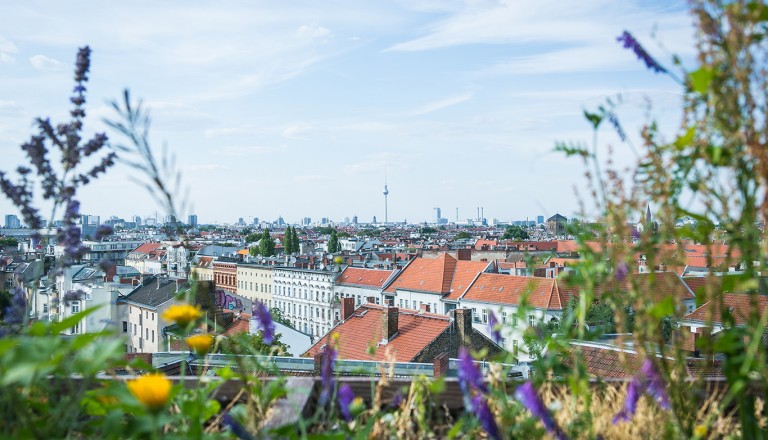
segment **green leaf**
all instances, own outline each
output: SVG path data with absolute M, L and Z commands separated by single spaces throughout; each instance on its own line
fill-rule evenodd
M 687 129 L 686 133 L 681 136 L 677 137 L 674 143 L 678 150 L 682 150 L 686 147 L 691 145 L 693 141 L 695 133 L 695 126 L 692 126 Z
M 700 94 L 705 94 L 708 90 L 713 78 L 713 71 L 711 67 L 704 66 L 689 74 L 691 81 L 692 87 L 694 91 Z
M 603 119 L 603 117 L 601 114 L 588 112 L 589 111 L 584 110 L 584 115 L 587 120 L 592 124 L 595 129 L 597 129 L 601 123 Z
M 661 319 L 668 316 L 672 315 L 674 313 L 675 305 L 674 300 L 672 296 L 667 296 L 652 308 L 650 312 L 653 317 L 657 319 Z
M 91 307 L 67 318 L 62 321 L 55 323 L 50 326 L 50 330 L 51 334 L 59 334 L 72 327 L 83 319 L 87 316 L 95 312 L 100 306 L 94 306 L 96 307 Z

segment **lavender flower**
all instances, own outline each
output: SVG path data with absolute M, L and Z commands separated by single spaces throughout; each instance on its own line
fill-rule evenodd
M 494 416 L 489 407 L 486 400 L 482 394 L 477 394 L 472 400 L 472 408 L 475 415 L 480 422 L 484 430 L 488 433 L 489 437 L 495 440 L 499 440 L 502 438 L 495 420 Z
M 621 411 L 615 415 L 612 422 L 616 424 L 622 421 L 628 421 L 635 414 L 641 391 L 642 385 L 636 377 L 630 383 L 627 389 L 626 399 L 623 407 Z
M 404 398 L 403 394 L 401 390 L 397 390 L 393 396 L 392 399 L 390 406 L 394 408 L 398 408 L 401 404 L 403 402 Z
M 238 438 L 242 440 L 250 440 L 253 438 L 244 427 L 233 418 L 229 412 L 227 412 L 222 416 L 221 421 L 221 425 L 226 427 Z
M 615 279 L 620 282 L 624 280 L 627 276 L 629 272 L 627 264 L 624 262 L 620 262 L 616 268 L 615 271 Z
M 343 384 L 339 389 L 337 398 L 340 410 L 342 415 L 347 422 L 351 420 L 350 406 L 354 400 L 355 396 L 351 388 L 348 384 Z
M 264 303 L 260 302 L 256 302 L 253 306 L 253 316 L 256 321 L 258 329 L 262 331 L 263 342 L 268 345 L 273 343 L 275 332 L 275 325 L 268 309 Z
M 337 353 L 335 349 L 329 344 L 325 346 L 322 354 L 321 375 L 321 381 L 322 389 L 320 397 L 320 405 L 323 406 L 328 402 L 332 393 L 334 385 L 334 378 L 333 373 L 335 368 L 335 364 Z
M 611 112 L 608 112 L 607 115 L 608 120 L 611 124 L 622 142 L 626 142 L 626 134 L 623 129 L 615 113 Z
M 648 359 L 646 359 L 641 368 L 641 373 L 645 378 L 645 390 L 659 405 L 663 410 L 669 410 L 671 407 L 668 395 L 666 391 L 666 385 L 663 379 L 653 363 Z
M 653 363 L 649 359 L 645 359 L 638 374 L 629 385 L 627 390 L 627 394 L 624 406 L 621 411 L 614 416 L 613 423 L 616 424 L 621 421 L 628 421 L 635 413 L 640 394 L 644 392 L 654 399 L 661 408 L 668 411 L 671 407 L 668 395 L 666 391 L 666 385 L 663 379 Z
M 624 48 L 632 50 L 639 59 L 644 62 L 647 68 L 657 73 L 667 73 L 667 70 L 651 57 L 638 41 L 626 30 L 616 40 L 622 43 Z
M 75 79 L 76 82 L 80 83 L 84 82 L 88 80 L 87 75 L 90 65 L 90 49 L 88 45 L 84 47 L 79 49 L 76 60 Z M 77 87 L 75 90 L 78 91 Z
M 112 227 L 105 225 L 100 225 L 95 232 L 94 236 L 94 240 L 99 241 L 104 238 L 108 236 L 113 234 L 114 231 Z
M 488 393 L 488 389 L 484 382 L 482 373 L 474 362 L 474 360 L 468 351 L 465 347 L 461 347 L 458 357 L 459 361 L 459 367 L 458 376 L 460 385 L 465 396 L 469 394 L 473 389 Z
M 548 432 L 555 436 L 556 440 L 564 440 L 568 438 L 562 431 L 555 421 L 538 395 L 531 382 L 527 381 L 516 389 L 514 394 L 515 398 L 535 416 L 540 419 Z
M 489 311 L 488 322 L 489 327 L 491 332 L 491 336 L 493 340 L 496 344 L 500 344 L 502 339 L 501 334 L 499 328 L 499 323 L 495 313 L 493 311 Z
M 65 210 L 64 217 L 65 221 L 69 221 L 74 222 L 79 216 L 80 205 L 79 201 L 75 200 L 69 200 Z
M 27 305 L 25 295 L 23 289 L 18 287 L 12 289 L 13 297 L 12 295 L 11 303 L 5 309 L 3 318 L 7 325 L 19 325 L 24 323 L 26 316 L 26 311 Z

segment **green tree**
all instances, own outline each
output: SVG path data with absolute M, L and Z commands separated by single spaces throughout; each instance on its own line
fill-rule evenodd
M 263 336 L 261 332 L 254 334 L 244 332 L 239 334 L 222 338 L 217 344 L 216 350 L 218 353 L 238 355 L 262 354 L 267 353 L 280 356 L 287 355 L 289 346 L 280 341 L 282 334 L 276 333 L 271 344 L 265 344 L 263 340 Z
M 292 230 L 293 252 L 297 253 L 301 252 L 300 240 L 297 232 L 295 227 L 293 227 Z
M 259 243 L 259 252 L 263 257 L 267 257 L 275 255 L 275 241 L 271 236 L 268 228 L 266 228 L 263 233 L 261 239 Z
M 340 245 L 338 237 L 338 235 L 335 229 L 333 230 L 332 230 L 330 238 L 328 244 L 328 252 L 331 253 L 336 253 L 340 251 Z
M 507 240 L 525 240 L 529 238 L 529 234 L 526 229 L 520 226 L 515 225 L 513 226 L 508 226 L 502 236 L 502 239 Z
M 291 321 L 283 315 L 282 310 L 278 308 L 271 308 L 270 313 L 274 322 L 277 322 L 291 328 L 293 328 Z
M 460 231 L 455 237 L 456 240 L 464 239 L 468 239 L 472 237 L 471 236 L 468 232 L 464 231 Z
M 12 237 L 8 237 L 4 238 L 0 238 L 0 246 L 11 247 L 16 247 L 18 244 L 18 240 Z
M 248 243 L 253 243 L 258 241 L 262 236 L 263 235 L 257 232 L 256 232 L 248 234 L 245 238 L 245 242 Z
M 283 250 L 285 255 L 289 255 L 293 253 L 293 242 L 292 237 L 291 226 L 288 226 L 285 230 L 283 241 Z

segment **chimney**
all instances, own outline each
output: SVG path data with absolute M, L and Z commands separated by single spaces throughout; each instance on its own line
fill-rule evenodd
M 462 261 L 471 261 L 471 249 L 465 249 L 467 248 L 463 249 L 457 249 L 457 260 Z
M 433 371 L 434 377 L 442 377 L 446 376 L 449 370 L 449 357 L 447 353 L 444 352 L 439 354 L 434 358 L 433 363 Z
M 421 303 L 420 306 L 420 310 L 422 310 L 427 313 L 431 312 L 430 311 L 430 307 L 429 304 Z
M 399 309 L 396 307 L 387 307 L 384 311 L 383 317 L 382 332 L 382 337 L 381 344 L 386 345 L 398 332 L 398 325 Z
M 458 309 L 454 310 L 454 323 L 458 336 L 461 347 L 464 346 L 472 331 L 472 310 L 465 308 L 463 309 Z
M 346 297 L 341 299 L 341 317 L 342 321 L 347 320 L 354 313 L 355 307 L 355 299 L 352 297 Z

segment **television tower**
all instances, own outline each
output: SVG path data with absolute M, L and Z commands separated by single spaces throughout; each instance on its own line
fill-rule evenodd
M 385 201 L 385 219 L 384 223 L 387 224 L 388 222 L 388 204 L 387 206 L 389 192 L 387 187 L 386 170 L 386 165 L 385 168 L 385 182 L 384 189 L 383 193 Z

